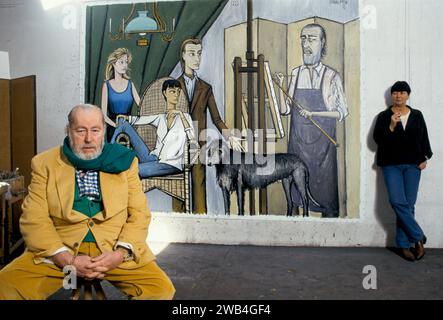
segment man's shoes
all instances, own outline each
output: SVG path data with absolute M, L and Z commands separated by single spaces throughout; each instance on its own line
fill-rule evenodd
M 401 254 L 404 259 L 410 261 L 415 261 L 416 259 L 416 258 L 412 252 L 408 249 L 404 248 L 401 248 L 400 251 Z
M 425 244 L 427 240 L 426 236 L 424 236 L 423 239 L 418 242 L 415 243 L 415 256 L 416 260 L 418 260 L 422 259 L 425 254 L 424 244 Z

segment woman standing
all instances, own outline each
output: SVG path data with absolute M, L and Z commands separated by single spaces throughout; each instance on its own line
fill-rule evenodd
M 420 260 L 425 254 L 424 245 L 427 239 L 423 231 L 415 219 L 415 206 L 421 173 L 427 166 L 427 160 L 432 157 L 432 153 L 425 121 L 421 112 L 412 108 L 406 104 L 411 91 L 410 87 L 407 82 L 399 81 L 392 86 L 391 91 L 393 105 L 378 115 L 375 126 L 373 137 L 378 146 L 377 155 L 377 165 L 381 167 L 389 196 L 390 203 L 397 217 L 396 244 L 404 258 L 409 261 Z M 410 243 L 414 243 L 414 247 L 410 250 Z
M 130 115 L 131 109 L 134 101 L 139 106 L 140 98 L 134 85 L 128 76 L 129 64 L 131 63 L 132 57 L 128 49 L 124 48 L 118 48 L 108 56 L 105 74 L 105 81 L 102 88 L 102 109 L 105 116 L 105 121 L 108 125 L 107 128 L 107 139 L 110 140 L 116 127 L 116 119 L 117 115 Z

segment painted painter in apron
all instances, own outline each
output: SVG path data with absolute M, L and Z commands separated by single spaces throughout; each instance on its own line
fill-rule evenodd
M 309 205 L 309 211 L 322 212 L 322 217 L 338 217 L 339 211 L 338 202 L 337 154 L 335 145 L 308 119 L 301 116 L 297 107 L 292 107 L 291 114 L 291 124 L 288 148 L 288 153 L 293 153 L 298 155 L 307 165 L 309 172 L 309 183 L 311 192 L 315 200 L 325 208 L 316 207 L 310 200 Z M 299 77 L 298 73 L 295 85 L 295 90 L 294 99 L 299 103 L 307 110 L 313 112 L 324 111 L 328 111 L 324 102 L 322 93 L 324 78 L 326 72 L 325 68 L 320 89 L 297 89 Z M 314 119 L 335 141 L 336 137 L 336 119 L 321 117 L 314 117 Z M 293 185 L 291 190 L 293 201 L 297 206 L 302 207 L 302 202 L 298 192 Z

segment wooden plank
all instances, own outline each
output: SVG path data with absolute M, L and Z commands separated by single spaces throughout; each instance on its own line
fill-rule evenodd
M 234 62 L 234 127 L 239 130 L 241 131 L 243 129 L 242 126 L 242 76 L 239 71 L 242 62 L 240 57 L 235 57 Z
M 12 129 L 11 133 L 12 161 L 12 169 L 19 168 L 19 173 L 25 177 L 25 185 L 30 184 L 31 172 L 31 158 L 35 155 L 37 150 L 36 141 L 36 104 L 35 75 L 11 80 L 11 123 Z
M 274 88 L 272 77 L 270 69 L 269 62 L 265 60 L 264 64 L 265 70 L 264 74 L 265 78 L 265 84 L 268 95 L 268 97 L 270 104 L 270 108 L 271 116 L 278 139 L 284 138 L 285 134 L 283 124 L 279 108 L 279 104 L 277 99 L 277 95 Z
M 0 170 L 11 170 L 11 152 L 10 147 L 11 143 L 10 110 L 10 80 L 4 79 L 0 79 L 0 143 Z
M 265 78 L 264 55 L 260 54 L 258 57 L 257 69 L 258 69 L 257 85 L 258 105 L 258 132 L 259 136 L 258 143 L 258 153 L 263 154 L 267 153 L 266 125 L 265 110 Z M 259 213 L 263 215 L 268 215 L 267 196 L 267 187 L 259 189 Z

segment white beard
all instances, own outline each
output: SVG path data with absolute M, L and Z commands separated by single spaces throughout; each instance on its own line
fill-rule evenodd
M 321 51 L 320 51 L 316 53 L 318 54 L 303 54 L 303 60 L 305 65 L 315 65 L 319 63 L 321 59 Z
M 97 158 L 101 155 L 103 146 L 100 151 L 99 149 L 96 153 L 90 154 L 87 155 L 83 153 L 79 153 L 75 151 L 72 152 L 79 158 L 83 160 L 92 160 Z
M 77 151 L 74 147 L 72 143 L 72 139 L 71 138 L 69 134 L 69 141 L 70 147 L 74 154 L 79 158 L 83 160 L 92 160 L 98 158 L 101 154 L 103 150 L 105 138 L 104 136 L 101 144 L 96 152 L 92 154 L 85 154 L 80 151 Z

